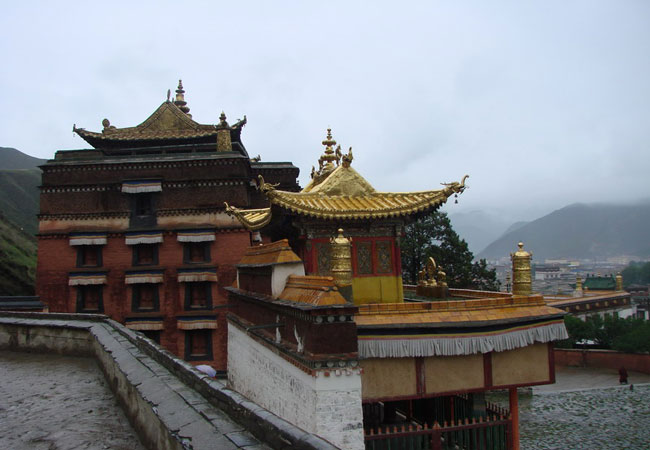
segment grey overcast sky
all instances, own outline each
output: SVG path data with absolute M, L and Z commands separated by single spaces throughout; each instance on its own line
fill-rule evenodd
M 290 160 L 301 169 L 301 184 L 305 186 L 311 167 L 322 152 L 321 142 L 329 125 L 344 150 L 352 145 L 355 159 L 352 165 L 380 191 L 427 190 L 469 174 L 469 189 L 447 210 L 453 213 L 479 209 L 526 220 L 574 202 L 627 201 L 650 197 L 650 2 L 643 0 L 420 2 L 282 2 L 214 1 L 4 2 L 0 17 L 1 97 L 0 146 L 14 147 L 36 157 L 51 158 L 57 149 L 86 148 L 87 144 L 71 132 L 73 124 L 98 132 L 105 117 L 118 127 L 134 126 L 148 118 L 182 77 L 193 118 L 202 123 L 216 123 L 223 109 L 231 122 L 248 115 L 242 138 L 251 156 L 260 154 L 265 161 Z

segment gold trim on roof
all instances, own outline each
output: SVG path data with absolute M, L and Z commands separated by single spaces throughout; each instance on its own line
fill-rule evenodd
M 244 210 L 231 206 L 226 202 L 224 202 L 227 214 L 236 217 L 249 231 L 256 231 L 267 225 L 271 220 L 272 216 L 270 207 L 268 208 Z
M 445 189 L 406 193 L 391 193 L 377 192 L 368 184 L 370 189 L 364 188 L 361 183 L 345 183 L 355 179 L 356 170 L 353 175 L 347 174 L 338 177 L 338 182 L 327 187 L 327 180 L 323 182 L 311 192 L 304 191 L 297 193 L 277 190 L 260 177 L 260 188 L 267 196 L 273 204 L 300 214 L 327 219 L 363 219 L 386 218 L 414 214 L 443 204 L 450 196 L 463 192 L 466 188 L 465 183 L 467 175 L 460 182 L 446 183 Z M 329 177 L 334 177 L 338 171 L 354 171 L 351 167 L 339 166 Z M 348 194 L 351 189 L 355 192 Z

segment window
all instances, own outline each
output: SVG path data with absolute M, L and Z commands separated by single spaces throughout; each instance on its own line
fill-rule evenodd
M 361 275 L 367 275 L 373 273 L 372 260 L 372 242 L 358 242 L 356 246 L 357 266 L 357 273 Z
M 102 247 L 98 245 L 81 245 L 77 247 L 77 267 L 102 267 Z
M 212 331 L 208 329 L 206 330 L 189 330 L 185 332 L 185 359 L 189 361 L 194 360 L 212 360 Z
M 187 282 L 185 285 L 185 310 L 202 309 L 209 309 L 212 305 L 212 283 L 208 282 Z
M 377 272 L 381 274 L 391 273 L 393 272 L 392 255 L 392 243 L 389 241 L 376 241 L 377 263 Z
M 134 211 L 135 215 L 140 216 L 151 215 L 153 212 L 153 201 L 152 194 L 148 193 L 144 193 L 135 195 L 135 200 Z
M 210 249 L 210 242 L 186 242 L 184 246 L 184 263 L 188 264 L 195 263 L 199 263 L 208 262 L 211 260 Z
M 160 344 L 160 340 L 161 332 L 158 330 L 142 330 L 140 332 L 153 341 L 158 344 Z
M 102 301 L 103 285 L 82 285 L 77 287 L 77 312 L 82 313 L 99 313 L 103 312 L 103 303 Z
M 393 259 L 393 240 L 384 239 L 382 240 L 359 240 L 353 244 L 354 258 L 354 271 L 355 275 L 376 275 L 393 274 L 395 270 Z
M 144 265 L 154 265 L 158 264 L 158 244 L 139 244 L 137 245 L 133 245 L 133 266 Z
M 331 275 L 331 249 L 329 243 L 316 243 L 317 263 L 317 270 L 318 274 L 323 276 L 327 276 Z
M 144 284 L 136 284 L 132 285 L 132 311 L 136 312 L 157 311 L 159 310 L 158 284 L 148 283 Z
M 150 227 L 156 225 L 155 202 L 154 195 L 151 193 L 140 193 L 131 196 L 131 210 L 130 227 Z

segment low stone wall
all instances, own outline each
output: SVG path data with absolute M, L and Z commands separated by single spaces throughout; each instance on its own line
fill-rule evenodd
M 0 313 L 0 349 L 17 351 L 44 352 L 95 357 L 110 386 L 142 441 L 148 448 L 165 450 L 178 449 L 224 449 L 253 448 L 262 442 L 275 449 L 332 449 L 336 448 L 327 442 L 290 424 L 226 387 L 222 382 L 208 377 L 146 338 L 101 315 L 77 314 L 11 313 Z
M 625 367 L 629 371 L 633 371 L 650 374 L 650 355 L 646 354 L 635 354 L 623 353 L 610 350 L 592 350 L 570 349 L 555 349 L 554 354 L 556 366 L 568 366 L 587 367 L 608 368 L 617 370 L 621 367 Z

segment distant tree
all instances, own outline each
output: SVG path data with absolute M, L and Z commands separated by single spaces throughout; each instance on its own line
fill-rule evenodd
M 488 268 L 485 260 L 473 262 L 474 257 L 467 244 L 453 229 L 446 213 L 437 211 L 407 226 L 401 242 L 401 246 L 403 277 L 406 282 L 412 284 L 417 283 L 417 274 L 423 269 L 426 259 L 433 257 L 437 263 L 447 275 L 447 282 L 450 287 L 459 288 L 469 288 L 487 290 L 498 290 L 499 284 L 496 278 L 496 270 Z
M 628 286 L 632 284 L 650 284 L 650 262 L 643 263 L 639 262 L 631 262 L 621 273 L 623 277 L 624 286 Z

